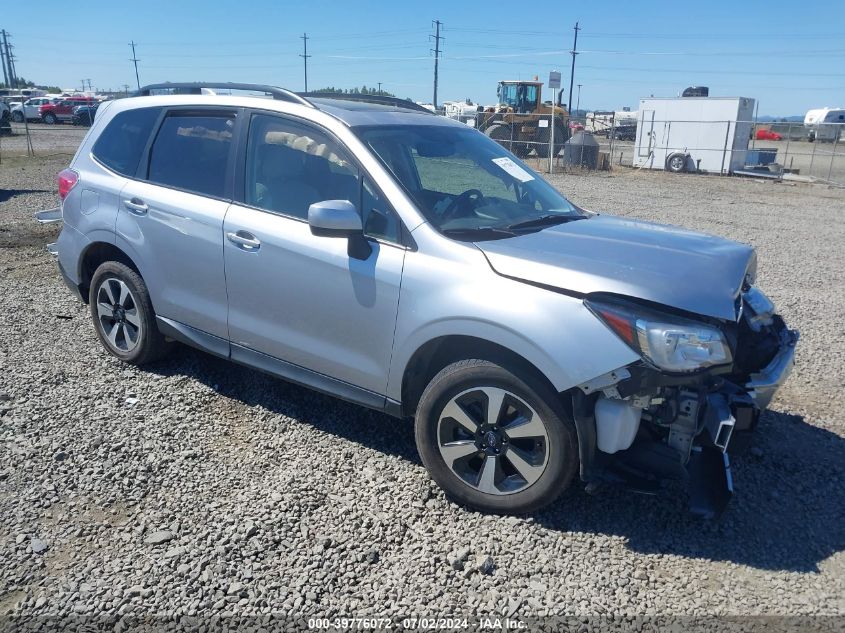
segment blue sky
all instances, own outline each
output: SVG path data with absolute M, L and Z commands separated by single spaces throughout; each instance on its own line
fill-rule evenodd
M 18 74 L 40 83 L 72 87 L 89 78 L 97 89 L 136 85 L 128 41 L 136 41 L 141 84 L 163 81 L 218 80 L 268 83 L 298 90 L 303 89 L 302 32 L 308 32 L 309 87 L 374 85 L 417 100 L 432 101 L 432 19 L 444 22 L 439 100 L 469 98 L 485 104 L 494 102 L 496 81 L 507 78 L 548 78 L 549 70 L 561 70 L 567 88 L 574 22 L 581 23 L 575 83 L 581 85 L 581 108 L 637 108 L 639 97 L 675 95 L 687 85 L 710 85 L 712 96 L 745 96 L 758 98 L 760 115 L 796 115 L 814 107 L 845 105 L 845 2 L 815 2 L 807 12 L 794 3 L 719 2 L 544 2 L 391 2 L 312 0 L 293 2 L 257 1 L 236 3 L 213 0 L 151 0 L 135 3 L 93 0 L 71 4 L 47 0 L 35 5 L 31 2 L 5 2 L 0 17 L 0 26 L 12 34 Z

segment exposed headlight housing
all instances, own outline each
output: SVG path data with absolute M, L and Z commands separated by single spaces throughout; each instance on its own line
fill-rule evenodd
M 688 373 L 714 366 L 732 363 L 731 351 L 723 333 L 713 326 L 629 304 L 587 300 L 584 304 L 605 323 L 610 329 L 649 363 L 662 370 L 675 373 Z

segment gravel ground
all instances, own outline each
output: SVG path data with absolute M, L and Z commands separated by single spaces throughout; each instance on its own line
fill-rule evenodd
M 49 617 L 141 617 L 150 622 L 191 624 L 191 618 L 246 616 L 256 628 L 270 613 L 292 628 L 306 628 L 308 617 L 390 616 L 397 625 L 403 616 L 514 616 L 535 627 L 586 629 L 612 614 L 645 617 L 624 626 L 649 628 L 661 617 L 783 615 L 815 617 L 800 621 L 827 629 L 841 626 L 845 609 L 845 499 L 842 494 L 845 447 L 843 407 L 845 282 L 845 193 L 817 186 L 792 186 L 733 179 L 626 171 L 607 176 L 565 176 L 554 180 L 575 202 L 588 208 L 679 224 L 749 242 L 760 250 L 760 285 L 774 298 L 790 324 L 803 330 L 796 371 L 760 425 L 757 447 L 734 463 L 736 498 L 720 524 L 692 520 L 678 496 L 646 497 L 610 489 L 591 497 L 575 489 L 546 511 L 524 518 L 485 516 L 451 504 L 430 481 L 416 454 L 411 426 L 184 348 L 162 364 L 140 370 L 123 365 L 99 347 L 86 311 L 67 292 L 44 245 L 56 238 L 57 227 L 34 224 L 31 212 L 55 205 L 53 177 L 67 159 L 3 159 L 0 169 L 0 610 L 0 626 L 25 621 L 49 626 Z M 550 614 L 575 620 L 549 620 Z

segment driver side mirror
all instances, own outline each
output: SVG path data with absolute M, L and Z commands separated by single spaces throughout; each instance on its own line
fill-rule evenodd
M 364 237 L 362 220 L 354 204 L 346 200 L 327 200 L 309 205 L 308 213 L 308 221 L 312 235 L 323 237 L 344 237 L 349 240 L 348 249 L 349 256 L 359 259 L 367 259 L 372 252 L 372 248 L 368 240 Z

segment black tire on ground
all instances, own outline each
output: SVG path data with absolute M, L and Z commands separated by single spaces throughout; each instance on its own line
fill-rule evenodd
M 674 173 L 680 173 L 686 171 L 688 155 L 683 153 L 678 152 L 672 154 L 667 157 L 665 165 L 665 170 Z
M 43 116 L 43 121 L 44 123 L 49 125 L 53 125 L 58 123 L 58 120 L 55 114 L 51 113 L 48 113 Z
M 415 432 L 418 450 L 424 464 L 437 484 L 456 502 L 482 511 L 506 514 L 520 514 L 534 511 L 553 502 L 569 485 L 578 468 L 577 431 L 560 403 L 558 394 L 541 380 L 526 372 L 517 372 L 485 360 L 469 359 L 448 365 L 432 379 L 421 396 L 416 415 Z M 495 486 L 499 494 L 480 491 L 486 457 L 482 447 L 495 445 L 485 443 L 489 435 L 485 421 L 478 426 L 477 440 L 461 440 L 471 453 L 461 460 L 477 460 L 480 466 L 467 462 L 467 470 L 474 468 L 480 470 L 475 485 L 468 484 L 466 474 L 460 475 L 448 465 L 441 451 L 441 446 L 449 444 L 448 431 L 452 418 L 444 413 L 446 407 L 453 407 L 455 399 L 470 397 L 481 388 L 508 392 L 494 424 L 505 431 L 505 441 L 497 446 L 502 452 L 493 463 L 499 466 L 499 483 Z M 532 408 L 545 431 L 546 438 L 527 440 L 534 443 L 528 449 L 532 456 L 543 455 L 539 465 L 546 465 L 534 482 L 522 487 L 502 478 L 519 471 L 508 458 L 508 450 L 519 447 L 517 457 L 526 455 L 525 440 L 512 431 L 512 416 L 518 413 L 510 406 L 520 401 Z M 461 411 L 475 411 L 474 415 L 484 417 L 484 406 Z M 512 492 L 502 493 L 500 486 L 511 487 Z
M 140 365 L 163 358 L 173 347 L 158 330 L 155 315 L 146 285 L 140 275 L 122 262 L 109 261 L 99 265 L 92 278 L 89 294 L 89 305 L 95 330 L 102 344 L 107 351 L 126 363 Z M 99 298 L 107 299 L 109 291 L 116 301 L 121 282 L 129 290 L 129 297 L 122 305 L 122 314 L 130 312 L 134 308 L 131 318 L 141 325 L 136 331 L 135 343 L 128 349 L 121 349 L 118 344 L 122 340 L 129 348 L 129 327 L 124 323 L 122 327 L 123 337 L 118 331 L 118 342 L 113 344 L 109 339 L 105 328 L 109 326 L 108 319 L 100 313 Z M 108 291 L 103 286 L 109 286 Z
M 538 128 L 538 143 L 535 148 L 539 157 L 544 158 L 548 158 L 551 138 L 550 132 L 550 128 Z M 557 156 L 563 148 L 567 138 L 566 133 L 566 129 L 561 123 L 556 123 L 554 129 L 554 141 L 555 151 L 554 155 Z
M 24 122 L 24 118 L 23 114 L 19 111 L 14 111 L 11 116 L 12 120 L 13 121 L 17 123 L 22 123 Z
M 513 141 L 513 132 L 510 126 L 504 123 L 496 123 L 487 128 L 484 132 L 486 136 L 497 142 L 510 151 L 513 151 L 513 147 L 515 144 Z

